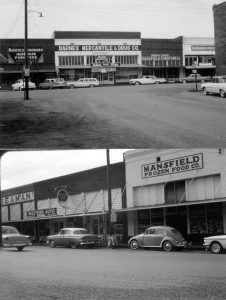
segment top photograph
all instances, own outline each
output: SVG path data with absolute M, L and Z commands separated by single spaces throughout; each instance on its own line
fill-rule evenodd
M 0 150 L 61 149 L 118 149 L 151 148 L 155 149 L 192 148 L 226 148 L 226 1 L 218 0 L 138 0 L 48 0 L 0 0 Z

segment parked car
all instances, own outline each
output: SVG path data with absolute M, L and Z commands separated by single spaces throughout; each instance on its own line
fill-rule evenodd
M 130 79 L 129 84 L 132 85 L 136 85 L 153 84 L 165 83 L 168 81 L 164 78 L 159 78 L 153 75 L 146 75 L 139 78 Z
M 195 74 L 191 74 L 186 77 L 182 78 L 179 79 L 180 82 L 185 83 L 201 82 L 209 81 L 211 78 L 208 76 L 201 76 L 201 75 L 197 73 Z
M 220 235 L 218 236 L 212 236 L 206 237 L 205 236 L 203 246 L 207 249 L 205 250 L 210 250 L 212 253 L 217 254 L 224 250 L 226 250 L 226 235 Z
M 86 87 L 90 87 L 90 88 L 94 87 L 99 86 L 99 81 L 95 78 L 82 78 L 77 81 L 68 81 L 67 83 L 70 89 L 71 88 Z
M 80 246 L 84 245 L 90 247 L 90 248 L 96 246 L 100 244 L 100 239 L 97 235 L 89 234 L 87 230 L 83 228 L 62 228 L 58 234 L 47 236 L 47 244 L 49 244 L 53 248 L 57 246 L 63 246 L 70 247 L 74 249 Z
M 32 237 L 25 235 L 20 234 L 18 230 L 14 227 L 10 226 L 2 226 L 2 239 L 3 247 L 7 247 L 7 248 L 11 247 L 15 247 L 19 250 L 17 251 L 22 251 L 24 247 L 33 245 L 31 241 Z
M 42 83 L 39 84 L 39 88 L 42 89 L 55 89 L 60 88 L 58 89 L 68 88 L 67 82 L 62 78 L 51 78 L 47 79 Z
M 165 251 L 168 252 L 173 250 L 173 248 L 182 249 L 187 248 L 189 244 L 188 243 L 183 237 L 179 231 L 174 228 L 166 226 L 153 226 L 146 229 L 145 232 L 132 237 L 128 242 L 132 250 L 136 250 L 141 247 L 145 248 L 146 247 L 160 248 Z
M 25 80 L 23 79 L 19 79 L 13 84 L 12 85 L 12 90 L 14 91 L 18 90 L 20 91 L 25 89 Z M 34 83 L 29 80 L 28 83 L 28 88 L 31 89 L 35 89 L 36 87 L 35 83 Z
M 201 84 L 201 89 L 203 89 L 204 94 L 207 95 L 210 93 L 214 94 L 218 94 L 223 98 L 225 98 L 226 96 L 226 76 L 214 76 L 211 80 L 210 82 L 205 83 Z

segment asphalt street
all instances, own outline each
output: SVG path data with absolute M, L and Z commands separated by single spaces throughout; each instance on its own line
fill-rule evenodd
M 186 250 L 182 252 L 173 252 L 167 253 L 162 251 L 148 250 L 142 250 L 135 251 L 126 248 L 112 249 L 103 248 L 93 249 L 50 248 L 46 246 L 32 246 L 21 252 L 11 249 L 0 250 L 0 299 L 26 299 L 133 299 L 225 299 L 226 291 L 225 281 L 226 277 L 225 269 L 226 263 L 226 254 L 215 255 L 208 252 Z
M 226 110 L 226 99 L 211 95 L 207 97 L 200 92 L 193 91 L 195 84 L 163 84 L 161 85 L 135 86 L 105 86 L 107 87 L 55 90 L 37 90 L 29 92 L 31 100 L 23 100 L 23 92 L 1 91 L 0 96 L 1 134 L 2 138 L 1 143 L 1 148 L 56 148 L 60 149 L 73 148 L 156 148 L 201 147 L 226 147 L 226 124 L 225 120 Z

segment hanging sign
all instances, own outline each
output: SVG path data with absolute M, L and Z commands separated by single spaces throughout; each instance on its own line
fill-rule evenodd
M 47 209 L 43 209 L 39 210 L 27 211 L 27 217 L 34 217 L 32 218 L 41 217 L 52 216 L 56 216 L 57 214 L 57 208 L 51 208 Z

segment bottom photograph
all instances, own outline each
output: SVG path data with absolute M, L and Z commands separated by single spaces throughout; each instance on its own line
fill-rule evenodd
M 15 227 L 21 234 L 31 236 L 29 243 L 46 243 L 53 247 L 60 245 L 76 247 L 80 245 L 87 245 L 91 247 L 103 243 L 125 243 L 133 249 L 137 249 L 141 247 L 160 247 L 165 251 L 197 245 L 202 246 L 205 237 L 212 235 L 222 235 L 226 233 L 226 149 L 173 149 L 161 150 L 147 149 L 125 150 L 116 149 L 106 150 L 44 151 L 9 151 L 3 154 L 1 161 L 1 177 L 2 189 L 1 196 L 2 234 L 11 233 L 9 226 Z M 66 239 L 67 235 L 74 238 Z M 215 252 L 219 250 L 214 248 Z
M 0 279 L 1 299 L 39 299 L 155 299 L 225 299 L 226 231 L 226 150 L 217 148 L 189 149 L 113 149 L 61 151 L 5 151 L 1 153 L 0 267 Z

